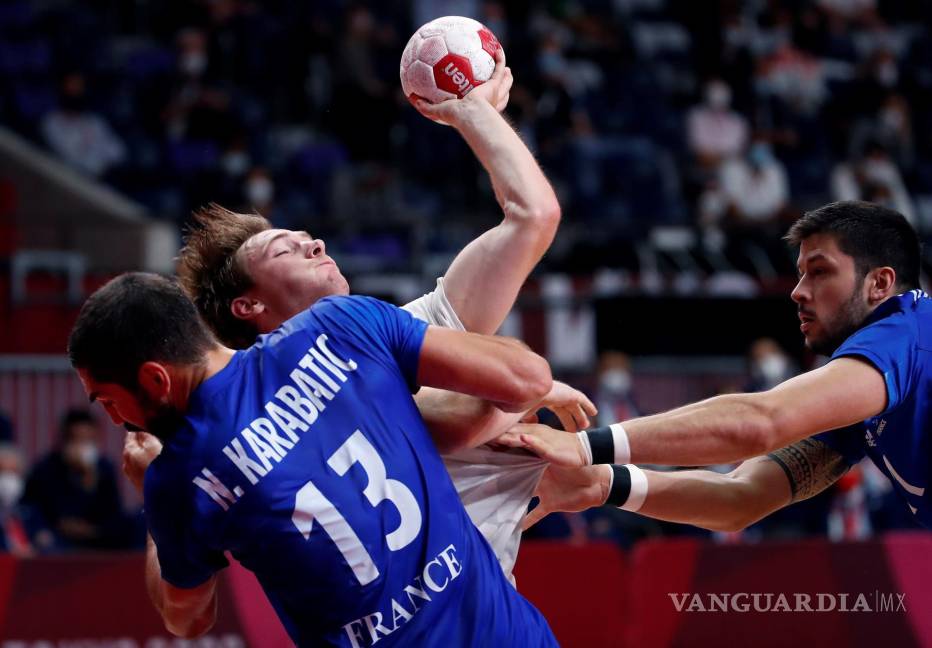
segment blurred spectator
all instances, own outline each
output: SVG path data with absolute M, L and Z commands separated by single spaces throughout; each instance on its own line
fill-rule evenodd
M 877 19 L 876 12 L 877 4 L 877 0 L 817 0 L 817 3 L 820 8 L 832 17 L 846 21 L 856 23 L 860 23 L 866 25 L 873 24 Z
M 856 123 L 851 135 L 851 152 L 863 151 L 870 142 L 876 142 L 888 152 L 898 168 L 905 171 L 911 169 L 914 163 L 914 143 L 909 105 L 901 94 L 890 94 L 884 101 L 877 112 L 868 117 L 863 117 Z
M 16 447 L 8 443 L 0 443 L 0 552 L 7 552 L 20 557 L 26 557 L 50 548 L 53 542 L 52 534 L 43 527 L 39 516 L 31 507 L 21 504 L 20 500 L 24 489 L 23 460 L 20 452 Z
M 598 409 L 598 425 L 603 426 L 637 417 L 641 414 L 634 399 L 630 359 L 626 354 L 616 351 L 606 351 L 600 356 L 599 360 L 595 403 Z
M 741 115 L 730 108 L 731 100 L 731 90 L 724 81 L 716 79 L 711 81 L 705 86 L 704 103 L 695 107 L 689 112 L 687 120 L 687 135 L 690 149 L 702 166 L 715 167 L 725 159 L 740 154 L 747 145 L 749 132 L 747 120 Z
M 789 43 L 783 43 L 771 54 L 760 61 L 757 73 L 757 85 L 760 92 L 776 97 L 794 112 L 805 114 L 811 114 L 817 111 L 827 96 L 827 91 L 823 67 L 819 60 Z
M 104 175 L 110 168 L 123 162 L 126 157 L 126 150 L 123 142 L 111 128 L 106 120 L 88 107 L 85 77 L 78 73 L 69 73 L 61 81 L 59 107 L 44 116 L 42 122 L 42 132 L 49 147 L 65 162 L 76 169 L 95 177 Z
M 873 141 L 866 145 L 863 155 L 857 160 L 849 160 L 838 164 L 832 172 L 831 183 L 832 199 L 836 201 L 845 200 L 864 200 L 879 203 L 896 210 L 903 214 L 911 223 L 916 224 L 915 213 L 900 172 L 889 156 L 886 150 L 880 143 Z
M 748 352 L 748 360 L 750 379 L 744 390 L 748 392 L 766 391 L 787 380 L 799 373 L 799 368 L 779 344 L 771 338 L 761 338 L 753 342 Z
M 759 227 L 775 223 L 787 206 L 789 195 L 789 188 L 785 169 L 779 160 L 775 157 L 769 144 L 762 140 L 756 140 L 749 148 L 746 155 L 730 159 L 722 165 L 720 172 L 721 189 L 736 225 Z
M 388 160 L 390 148 L 389 136 L 392 124 L 396 118 L 398 105 L 395 99 L 397 88 L 397 76 L 390 81 L 380 74 L 382 54 L 394 40 L 390 29 L 380 24 L 371 10 L 361 5 L 356 5 L 348 10 L 346 32 L 341 38 L 336 60 L 336 82 L 333 111 L 341 116 L 335 124 L 342 142 L 346 144 L 353 159 L 383 162 Z
M 271 215 L 274 207 L 275 189 L 274 182 L 265 169 L 257 167 L 250 170 L 245 179 L 244 188 L 244 196 L 247 207 L 250 211 L 254 211 L 267 218 L 273 220 Z
M 57 545 L 61 548 L 116 548 L 126 546 L 130 540 L 129 526 L 122 512 L 113 463 L 99 453 L 99 430 L 96 422 L 86 409 L 68 411 L 62 418 L 59 445 L 33 468 L 27 480 L 23 501 L 37 510 L 55 534 Z
M 172 140 L 209 141 L 219 145 L 232 141 L 237 131 L 236 121 L 230 110 L 230 98 L 228 93 L 208 82 L 206 76 L 209 64 L 206 35 L 198 29 L 189 28 L 180 31 L 176 39 L 176 57 L 177 73 L 176 82 L 163 112 L 168 137 Z

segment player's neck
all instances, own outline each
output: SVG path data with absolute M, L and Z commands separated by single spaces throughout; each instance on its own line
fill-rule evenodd
M 236 351 L 221 345 L 217 345 L 205 353 L 203 362 L 193 365 L 187 365 L 183 367 L 177 367 L 172 377 L 172 398 L 174 407 L 179 411 L 186 411 L 191 394 L 204 382 L 222 370 L 230 361 Z
M 202 382 L 208 379 L 225 368 L 235 354 L 234 350 L 221 345 L 216 346 L 205 354 L 206 362 L 198 368 L 202 373 L 200 379 L 197 383 L 198 385 Z

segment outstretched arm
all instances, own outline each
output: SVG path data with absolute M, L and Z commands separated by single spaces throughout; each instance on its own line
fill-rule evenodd
M 732 531 L 741 530 L 784 506 L 809 498 L 823 491 L 845 474 L 849 468 L 842 456 L 820 441 L 806 439 L 764 457 L 756 457 L 746 461 L 727 474 L 721 474 L 705 470 L 666 472 L 643 470 L 647 485 L 646 497 L 636 513 L 661 520 L 688 524 L 716 531 Z M 576 511 L 606 503 L 612 479 L 612 468 L 608 465 L 577 468 L 549 467 L 538 488 L 540 504 L 528 514 L 523 526 L 527 528 L 552 511 Z
M 822 442 L 812 439 L 805 439 L 766 456 L 756 457 L 744 462 L 726 475 L 704 470 L 669 472 L 644 471 L 648 480 L 647 496 L 638 513 L 652 518 L 690 524 L 716 531 L 735 531 L 743 529 L 777 510 L 795 502 L 810 498 L 826 489 L 844 475 L 850 467 L 841 455 Z
M 519 291 L 533 267 L 537 264 L 552 242 L 560 220 L 560 207 L 554 191 L 530 151 L 512 127 L 498 112 L 506 104 L 512 81 L 511 72 L 504 64 L 504 57 L 500 52 L 492 78 L 460 100 L 455 99 L 432 105 L 422 101 L 415 102 L 416 108 L 427 117 L 448 123 L 458 130 L 489 174 L 497 200 L 504 214 L 503 221 L 471 242 L 457 255 L 444 277 L 446 293 L 454 309 L 467 330 L 489 334 L 498 330 L 513 305 Z
M 875 367 L 859 359 L 844 357 L 832 361 L 822 367 L 791 379 L 766 392 L 721 396 L 665 414 L 639 419 L 623 424 L 629 439 L 632 462 L 674 465 L 705 465 L 734 462 L 773 451 L 824 431 L 845 427 L 877 415 L 886 408 L 887 394 L 883 376 Z
M 645 463 L 668 465 L 697 466 L 734 462 L 765 454 L 825 431 L 846 427 L 879 414 L 886 407 L 887 393 L 883 376 L 876 368 L 864 361 L 843 356 L 820 368 L 793 378 L 766 392 L 723 395 L 656 415 L 623 422 L 625 454 L 618 462 Z M 567 466 L 591 464 L 580 437 L 561 434 L 543 426 L 524 426 L 503 436 L 502 442 L 512 446 L 525 447 L 551 462 Z

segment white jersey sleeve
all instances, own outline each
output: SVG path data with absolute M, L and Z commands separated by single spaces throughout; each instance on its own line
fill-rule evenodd
M 500 450 L 482 446 L 443 457 L 447 469 L 470 518 L 492 547 L 506 576 L 514 584 L 513 571 L 521 539 L 520 524 L 547 465 L 545 461 L 518 451 Z M 458 330 L 466 330 L 446 296 L 442 278 L 438 278 L 436 289 L 402 307 L 416 317 L 431 324 Z

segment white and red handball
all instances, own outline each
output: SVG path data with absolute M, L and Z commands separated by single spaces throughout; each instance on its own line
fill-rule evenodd
M 448 99 L 462 98 L 477 86 L 490 79 L 495 67 L 495 55 L 502 47 L 492 32 L 478 21 L 466 17 L 448 16 L 433 20 L 420 27 L 409 40 L 402 55 L 400 66 L 401 85 L 406 96 L 411 100 L 415 94 L 431 103 L 438 103 Z

